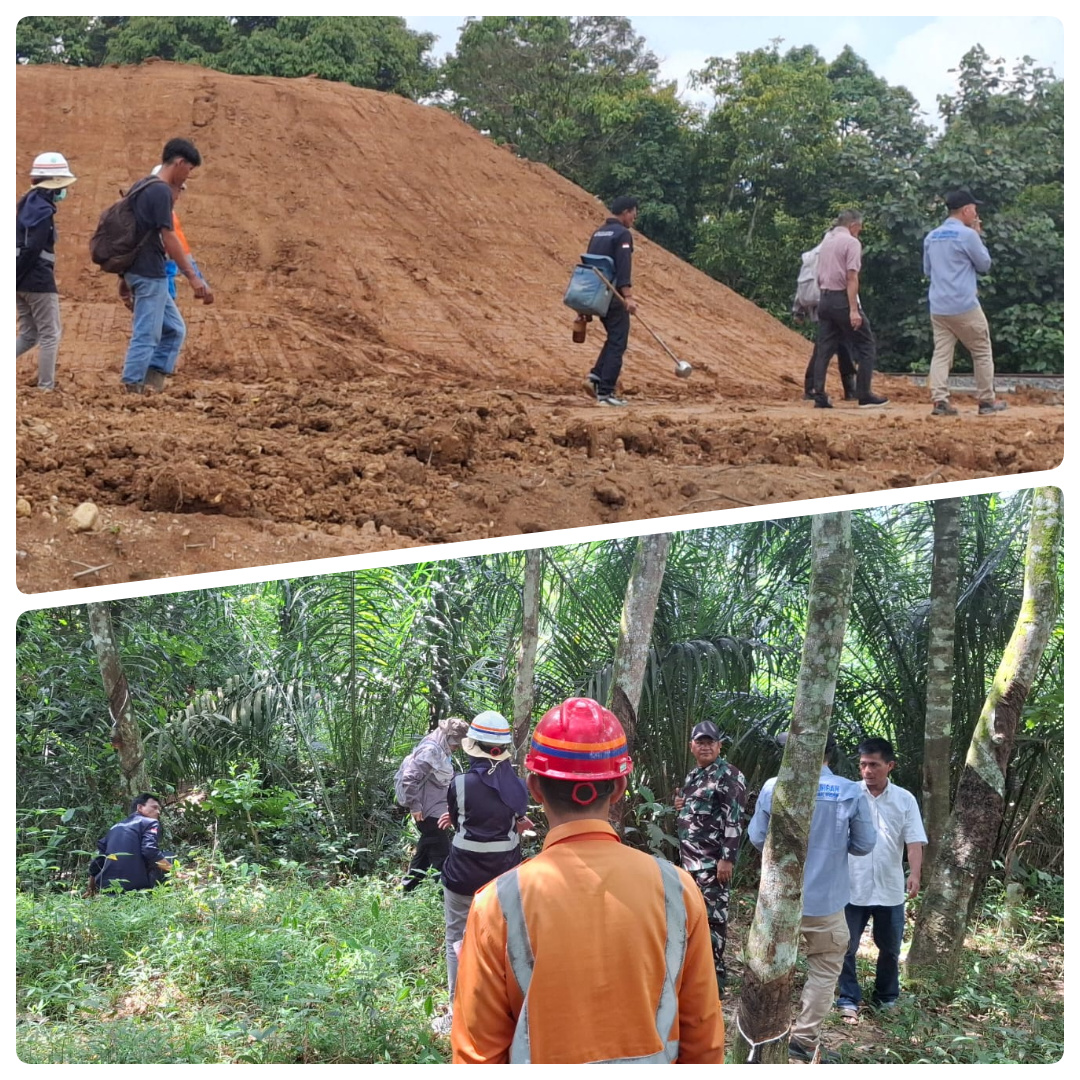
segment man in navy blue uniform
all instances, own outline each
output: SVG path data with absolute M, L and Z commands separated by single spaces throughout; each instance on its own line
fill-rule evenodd
M 625 406 L 627 402 L 616 397 L 615 392 L 628 342 L 631 315 L 637 308 L 632 289 L 632 267 L 633 239 L 630 229 L 638 214 L 638 199 L 628 196 L 620 196 L 610 204 L 610 215 L 603 225 L 593 233 L 588 246 L 588 254 L 608 256 L 614 263 L 614 286 L 621 299 L 613 297 L 608 314 L 601 319 L 607 335 L 606 341 L 588 377 L 596 392 L 598 404 L 604 406 Z
M 496 711 L 485 711 L 473 718 L 461 747 L 472 760 L 468 771 L 455 776 L 447 791 L 448 811 L 439 819 L 439 826 L 456 830 L 442 872 L 446 934 L 446 949 L 450 1013 L 436 1019 L 433 1028 L 439 1033 L 449 1033 L 458 966 L 457 951 L 463 938 L 466 920 L 476 891 L 521 862 L 520 834 L 533 825 L 526 815 L 529 792 L 512 767 L 512 735 L 508 720 Z
M 163 836 L 160 823 L 161 805 L 157 797 L 149 793 L 141 793 L 133 799 L 131 815 L 111 828 L 104 838 L 98 841 L 98 856 L 90 863 L 91 891 L 105 888 L 113 881 L 118 882 L 124 891 L 148 889 L 162 881 L 171 864 L 161 851 Z

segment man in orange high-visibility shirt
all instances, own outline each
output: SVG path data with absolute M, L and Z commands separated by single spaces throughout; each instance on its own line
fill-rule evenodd
M 454 1063 L 723 1063 L 724 1033 L 704 901 L 690 876 L 672 864 L 622 845 L 607 819 L 612 805 L 624 795 L 631 766 L 624 730 L 611 712 L 589 699 L 570 699 L 546 713 L 536 728 L 526 762 L 530 794 L 543 805 L 551 827 L 540 855 L 493 880 L 476 894 L 467 922 L 461 952 L 451 1034 Z

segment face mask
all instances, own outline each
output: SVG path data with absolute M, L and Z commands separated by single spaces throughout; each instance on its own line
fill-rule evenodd
M 54 202 L 59 202 L 64 200 L 67 196 L 68 192 L 66 188 L 63 188 L 56 191 L 54 198 Z

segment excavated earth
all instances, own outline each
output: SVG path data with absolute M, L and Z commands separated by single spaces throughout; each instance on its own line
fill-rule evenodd
M 1062 398 L 1030 391 L 1011 396 L 1005 414 L 979 419 L 972 400 L 957 395 L 960 417 L 931 419 L 924 391 L 882 376 L 875 387 L 893 400 L 888 409 L 816 411 L 799 399 L 808 344 L 760 309 L 641 237 L 634 279 L 647 321 L 695 371 L 686 382 L 673 378 L 671 363 L 640 325 L 634 328 L 621 382 L 627 410 L 597 409 L 582 382 L 603 336 L 597 325 L 584 346 L 570 342 L 570 315 L 560 302 L 568 272 L 604 211 L 593 198 L 544 167 L 521 161 L 438 109 L 318 79 L 237 78 L 186 65 L 154 63 L 116 69 L 17 68 L 18 184 L 40 149 L 62 149 L 80 179 L 61 209 L 58 271 L 64 326 L 57 393 L 36 391 L 36 353 L 17 361 L 17 582 L 30 592 L 310 559 L 1052 468 L 1063 458 Z M 115 298 L 116 280 L 89 264 L 86 247 L 100 211 L 155 162 L 165 139 L 190 136 L 205 157 L 178 208 L 189 240 L 216 293 L 212 307 L 196 303 L 182 281 L 179 302 L 189 330 L 176 375 L 161 395 L 125 395 L 118 380 L 131 317 Z M 89 500 L 102 511 L 92 531 L 70 532 L 69 512 Z

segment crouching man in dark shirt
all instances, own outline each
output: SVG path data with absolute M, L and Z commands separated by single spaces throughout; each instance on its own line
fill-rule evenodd
M 116 880 L 124 891 L 148 889 L 161 882 L 171 867 L 171 862 L 161 851 L 163 836 L 160 823 L 161 805 L 157 797 L 149 793 L 140 793 L 133 801 L 131 815 L 111 828 L 104 838 L 98 841 L 98 854 L 92 861 L 90 867 L 90 891 L 95 892 Z
M 610 207 L 611 214 L 602 226 L 593 233 L 588 246 L 588 254 L 607 256 L 614 261 L 615 279 L 612 283 L 622 299 L 613 298 L 607 315 L 601 319 L 607 334 L 606 341 L 588 378 L 595 388 L 599 406 L 625 406 L 627 402 L 614 396 L 628 342 L 631 315 L 638 308 L 632 294 L 632 267 L 633 239 L 630 229 L 638 214 L 638 199 L 628 196 L 615 198 Z

